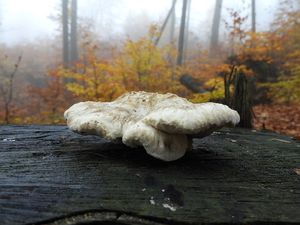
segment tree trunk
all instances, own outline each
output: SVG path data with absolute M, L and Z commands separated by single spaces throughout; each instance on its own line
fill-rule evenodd
M 4 120 L 7 125 L 8 124 L 10 123 L 11 104 L 13 97 L 13 85 L 14 77 L 17 67 L 16 65 L 15 73 L 14 71 L 10 76 L 8 86 L 8 91 L 7 96 L 3 96 L 7 98 L 5 98 L 5 102 L 4 111 L 5 109 Z
M 176 13 L 175 9 L 176 3 L 177 0 L 173 0 L 172 7 L 172 11 L 170 21 L 171 19 L 170 26 L 170 43 L 173 44 L 174 44 L 174 39 L 175 29 L 176 17 Z
M 239 113 L 240 117 L 240 122 L 238 125 L 239 127 L 248 128 L 252 128 L 253 109 L 252 111 L 253 94 L 255 87 L 254 79 L 247 77 L 242 73 L 237 71 L 235 67 L 233 66 L 229 74 L 225 74 L 224 79 L 224 88 L 225 104 L 234 109 Z M 231 89 L 232 85 L 234 88 L 233 93 L 231 93 Z
M 212 27 L 210 45 L 210 56 L 215 56 L 217 52 L 219 43 L 219 30 L 221 17 L 222 5 L 222 0 L 216 0 L 216 2 L 214 14 Z
M 233 103 L 233 108 L 238 111 L 238 112 L 240 116 L 240 122 L 238 126 L 240 127 L 247 128 L 252 128 L 252 116 L 253 112 L 252 109 L 252 99 L 251 86 L 251 82 L 250 78 L 247 78 L 245 74 L 241 73 L 240 73 L 235 76 Z
M 10 119 L 10 110 L 9 103 L 7 102 L 5 102 L 4 109 L 5 113 L 4 111 L 4 120 L 5 124 L 9 124 L 10 122 L 9 117 Z
M 181 17 L 181 21 L 179 37 L 178 46 L 178 50 L 177 65 L 181 66 L 183 64 L 183 60 L 184 42 L 185 32 L 186 20 L 188 0 L 183 0 L 182 13 Z
M 68 14 L 68 5 L 69 1 L 67 0 L 62 0 L 62 22 L 63 40 L 63 64 L 65 68 L 69 67 L 70 58 L 69 57 L 69 31 Z
M 10 123 L 11 109 L 11 104 L 13 100 L 14 85 L 15 75 L 16 74 L 22 59 L 22 55 L 18 57 L 17 61 L 14 66 L 14 69 L 9 76 L 9 80 L 6 93 L 4 90 L 1 91 L 4 99 L 4 121 L 7 125 L 8 124 Z
M 191 0 L 188 0 L 187 4 L 187 8 L 186 10 L 187 12 L 185 25 L 184 42 L 184 47 L 183 49 L 184 57 L 182 58 L 187 59 L 188 44 L 189 34 L 189 30 L 190 14 L 191 4 Z
M 71 25 L 70 42 L 71 45 L 70 50 L 70 61 L 73 63 L 78 60 L 78 53 L 77 36 L 77 0 L 72 0 L 71 4 Z
M 252 21 L 252 25 L 251 29 L 252 27 L 252 32 L 255 33 L 256 31 L 256 0 L 252 0 L 251 8 L 252 10 L 252 15 L 251 13 L 252 17 L 251 15 Z

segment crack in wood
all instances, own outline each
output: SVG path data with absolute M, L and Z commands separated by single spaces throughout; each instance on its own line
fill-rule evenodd
M 106 210 L 89 210 L 91 211 L 80 212 L 74 213 L 57 218 L 45 221 L 41 221 L 37 223 L 31 223 L 26 225 L 80 225 L 85 224 L 89 225 L 92 224 L 103 225 L 101 224 L 110 225 L 130 225 L 134 224 L 145 225 L 167 225 L 171 224 L 178 225 L 190 225 L 194 223 L 188 223 L 180 221 L 174 221 L 160 218 L 141 216 L 133 213 L 120 211 Z

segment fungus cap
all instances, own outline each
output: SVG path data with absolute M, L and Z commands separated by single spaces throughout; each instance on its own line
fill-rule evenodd
M 143 146 L 147 153 L 159 159 L 166 161 L 172 161 L 181 158 L 187 150 L 191 149 L 193 137 L 203 137 L 209 135 L 215 130 L 227 125 L 234 126 L 239 122 L 240 118 L 238 113 L 225 105 L 210 102 L 206 103 L 194 104 L 174 94 L 163 94 L 144 92 L 130 92 L 121 96 L 114 101 L 110 102 L 82 102 L 72 105 L 64 114 L 68 126 L 72 131 L 83 134 L 94 134 L 112 141 L 116 141 L 121 139 L 124 144 L 131 147 Z

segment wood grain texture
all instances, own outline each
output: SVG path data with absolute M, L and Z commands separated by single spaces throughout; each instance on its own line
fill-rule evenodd
M 72 133 L 64 126 L 0 126 L 0 225 L 36 224 L 154 224 L 294 224 L 300 223 L 300 176 L 294 170 L 300 167 L 300 143 L 288 137 L 272 133 L 255 132 L 242 129 L 224 129 L 206 138 L 195 140 L 193 150 L 180 160 L 171 163 L 161 162 L 147 155 L 143 149 L 132 150 L 120 144 L 113 144 L 94 136 L 82 136 Z

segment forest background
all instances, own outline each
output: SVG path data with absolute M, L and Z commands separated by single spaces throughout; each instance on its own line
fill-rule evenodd
M 75 102 L 88 100 L 109 101 L 128 91 L 150 91 L 163 93 L 171 92 L 195 102 L 215 101 L 224 103 L 226 92 L 226 77 L 234 72 L 246 75 L 248 83 L 253 116 L 252 128 L 270 130 L 287 134 L 300 140 L 300 0 L 280 0 L 273 18 L 267 30 L 257 31 L 255 0 L 239 9 L 222 7 L 222 1 L 216 0 L 210 34 L 202 34 L 210 37 L 206 42 L 192 30 L 188 29 L 188 8 L 191 1 L 185 0 L 176 2 L 182 5 L 181 23 L 171 22 L 171 13 L 175 13 L 175 1 L 171 1 L 170 12 L 157 21 L 149 23 L 142 21 L 139 26 L 134 19 L 129 21 L 129 34 L 122 38 L 109 38 L 95 27 L 94 21 L 78 17 L 77 0 L 63 0 L 57 7 L 57 13 L 50 18 L 57 23 L 56 36 L 27 42 L 26 41 L 12 45 L 0 44 L 0 124 L 64 124 L 63 112 Z M 225 10 L 229 15 L 225 18 L 221 17 Z M 224 31 L 220 31 L 220 24 L 224 24 Z M 108 11 L 115 3 L 106 6 Z M 228 91 L 235 89 L 231 84 Z M 184 12 L 184 2 L 187 6 Z M 181 31 L 183 23 L 185 30 Z

